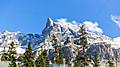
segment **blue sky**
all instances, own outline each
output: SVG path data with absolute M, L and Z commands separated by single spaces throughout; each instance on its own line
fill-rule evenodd
M 24 33 L 41 33 L 41 32 L 45 26 L 46 22 L 48 17 L 50 17 L 54 20 L 61 18 L 67 18 L 68 21 L 76 20 L 78 22 L 82 22 L 86 20 L 90 20 L 96 22 L 98 22 L 99 26 L 103 29 L 105 35 L 107 35 L 113 37 L 120 36 L 120 29 L 117 24 L 112 21 L 111 19 L 111 15 L 118 16 L 120 16 L 120 0 L 0 0 L 0 31 L 8 30 L 9 31 L 20 31 Z

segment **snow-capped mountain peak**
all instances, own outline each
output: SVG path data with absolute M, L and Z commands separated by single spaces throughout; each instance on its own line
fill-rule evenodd
M 75 21 L 69 22 L 65 19 L 59 19 L 56 21 L 55 21 L 50 18 L 48 18 L 47 21 L 46 25 L 42 32 L 42 34 L 25 34 L 18 32 L 7 32 L 9 31 L 1 32 L 0 35 L 0 46 L 6 45 L 11 43 L 12 41 L 19 45 L 16 50 L 22 49 L 21 50 L 20 52 L 18 51 L 16 52 L 22 53 L 21 51 L 24 51 L 28 44 L 31 44 L 33 48 L 33 50 L 35 50 L 44 45 L 45 49 L 50 49 L 46 47 L 52 47 L 51 48 L 53 47 L 51 45 L 52 35 L 56 35 L 56 36 L 58 40 L 60 44 L 61 42 L 61 45 L 65 45 L 70 42 L 69 41 L 73 40 L 74 42 L 78 42 L 76 41 L 79 40 L 79 33 L 78 33 L 80 29 L 80 26 L 84 24 L 86 28 L 88 33 L 87 38 L 88 36 L 88 43 L 92 45 L 93 44 L 97 44 L 101 45 L 100 44 L 104 46 L 104 45 L 108 44 L 112 45 L 110 46 L 116 48 L 115 46 L 116 46 L 115 44 L 117 43 L 118 46 L 118 43 L 116 42 L 112 42 L 114 41 L 112 38 L 105 35 L 103 35 L 103 31 L 99 26 L 97 22 L 86 21 L 82 23 L 78 23 Z M 46 45 L 43 44 L 46 43 Z M 119 46 L 118 48 L 120 48 Z

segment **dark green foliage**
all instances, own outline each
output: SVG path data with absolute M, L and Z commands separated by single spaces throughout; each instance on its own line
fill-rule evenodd
M 20 67 L 24 64 L 25 60 L 24 61 L 25 56 L 22 54 L 18 56 L 20 57 L 17 58 L 17 61 L 21 62 L 19 64 L 18 62 L 18 67 Z
M 11 61 L 14 57 L 15 59 L 16 52 L 15 47 L 16 43 L 15 45 L 13 41 L 10 45 L 9 43 L 9 49 L 7 53 L 5 53 L 5 50 L 1 58 L 1 61 Z
M 87 32 L 86 33 L 85 26 L 83 25 L 80 28 L 80 40 L 79 40 L 79 44 L 78 45 L 81 45 L 82 50 L 81 51 L 78 50 L 78 56 L 76 57 L 77 58 L 77 60 L 76 60 L 76 64 L 79 64 L 80 62 L 81 61 L 81 67 L 84 67 L 87 66 L 89 64 L 89 57 L 88 54 L 86 50 L 88 46 L 88 42 L 87 42 Z M 80 59 L 78 60 L 78 59 Z M 79 61 L 79 60 L 81 60 Z
M 9 61 L 11 61 L 9 65 L 9 67 L 16 67 L 17 66 L 16 63 L 16 54 L 15 45 L 13 41 L 9 46 L 8 55 L 9 57 Z
M 79 54 L 78 54 L 76 58 L 76 60 L 74 64 L 74 67 L 83 67 L 82 59 L 84 59 L 80 57 Z
M 44 50 L 39 56 L 36 61 L 36 66 L 39 67 L 49 67 L 49 61 L 47 53 L 47 50 Z
M 62 50 L 60 46 L 59 48 L 59 53 L 57 54 L 59 54 L 56 61 L 57 64 L 63 64 L 63 59 Z
M 81 67 L 82 65 L 81 66 L 81 61 L 79 60 L 78 59 L 75 63 L 74 67 Z
M 63 64 L 63 58 L 62 49 L 60 47 L 59 56 L 59 64 Z
M 8 61 L 9 59 L 9 57 L 7 53 L 4 53 L 1 58 L 1 61 Z
M 42 52 L 43 58 L 45 58 L 46 59 L 48 55 L 47 54 L 47 50 L 45 50 Z
M 54 60 L 53 58 L 51 62 L 54 64 L 56 63 L 55 58 L 54 56 Z
M 109 59 L 107 63 L 109 67 L 115 67 L 113 62 L 110 60 Z
M 45 60 L 45 66 L 47 67 L 51 66 L 49 64 L 49 60 L 47 52 L 47 50 L 44 50 L 41 55 L 43 55 L 43 60 Z
M 24 61 L 24 66 L 29 67 L 35 67 L 34 59 L 32 51 L 32 48 L 30 44 L 29 43 L 27 50 L 26 48 L 26 52 L 25 52 L 23 57 L 24 57 L 23 63 Z
M 46 67 L 50 67 L 49 58 L 47 56 L 46 61 Z
M 40 56 L 39 54 L 38 61 L 37 67 L 46 67 L 45 59 L 42 53 Z
M 10 61 L 9 66 L 10 67 L 16 67 L 16 52 L 15 48 L 16 44 L 15 45 L 13 41 L 10 45 L 9 43 L 9 47 L 8 52 L 3 54 L 1 58 L 2 61 Z
M 14 58 L 16 54 L 15 46 L 14 42 L 12 42 L 9 47 L 8 53 L 9 57 L 9 60 L 12 60 L 13 56 Z
M 49 64 L 49 60 L 47 52 L 47 50 L 44 50 L 42 54 L 44 59 L 43 60 L 45 59 L 45 66 L 47 67 L 51 66 Z
M 70 60 L 65 60 L 65 64 L 71 65 L 70 64 Z
M 57 39 L 55 35 L 53 35 L 52 44 L 54 48 L 54 60 L 53 58 L 52 63 L 57 64 L 63 64 L 63 60 L 62 47 L 58 45 L 58 43 Z
M 15 57 L 11 58 L 11 64 L 10 62 L 9 67 L 17 67 L 16 63 L 16 59 L 14 58 Z
M 97 52 L 96 51 L 95 59 L 93 59 L 94 64 L 92 65 L 95 67 L 99 67 L 100 65 L 99 53 Z
M 58 51 L 57 53 L 56 48 L 54 52 L 54 56 L 53 63 L 56 64 L 57 64 L 58 56 Z
M 80 61 L 81 60 L 84 67 L 86 66 L 88 58 L 87 55 L 85 48 L 86 49 L 88 44 L 87 41 L 87 33 L 84 27 L 84 26 L 83 24 L 80 28 L 80 34 L 81 32 L 80 39 L 80 45 L 82 45 L 82 50 L 83 58 L 81 59 L 80 57 Z
M 52 44 L 53 47 L 55 47 L 59 44 L 57 44 L 57 39 L 55 35 L 53 35 Z
M 54 53 L 55 64 L 63 64 L 63 56 L 62 51 L 60 46 L 57 46 Z
M 22 54 L 16 59 L 22 63 L 24 63 L 24 55 Z
M 54 47 L 54 51 L 53 54 L 54 58 L 52 59 L 52 63 L 56 64 L 57 62 L 58 52 L 57 41 L 58 43 L 56 36 L 55 35 L 51 36 L 53 37 L 52 42 L 52 46 Z

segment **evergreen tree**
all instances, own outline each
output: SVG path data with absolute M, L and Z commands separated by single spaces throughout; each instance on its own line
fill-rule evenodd
M 38 57 L 36 61 L 36 66 L 39 67 L 47 67 L 47 63 L 46 62 L 47 58 L 47 54 L 46 51 L 43 51 Z
M 1 57 L 1 61 L 9 61 L 9 57 L 7 53 L 3 53 L 3 55 Z
M 110 53 L 106 53 L 108 54 L 108 62 L 107 60 L 108 67 L 115 67 L 115 65 L 112 58 L 111 57 Z M 117 66 L 116 65 L 116 67 L 117 67 Z
M 46 62 L 46 67 L 50 67 L 49 59 L 47 55 Z
M 87 63 L 86 64 L 87 60 L 87 56 L 86 58 L 87 54 L 86 56 L 86 50 L 85 50 L 87 46 L 88 42 L 87 44 L 87 37 L 86 36 L 87 34 L 85 30 L 84 25 L 81 27 L 81 39 L 80 37 L 81 42 L 80 40 L 80 45 L 82 45 L 82 47 L 83 53 L 82 51 L 84 59 L 83 60 L 84 67 L 85 67 Z
M 115 67 L 113 62 L 110 60 L 109 59 L 107 63 L 109 67 Z
M 59 45 L 56 43 L 58 43 L 57 39 L 55 35 L 53 35 L 52 38 L 53 38 L 52 41 L 52 46 L 55 47 Z
M 54 58 L 52 62 L 56 64 L 63 64 L 63 57 L 62 50 L 62 46 L 58 44 L 58 41 L 55 35 L 53 35 L 52 44 L 52 45 L 54 48 Z
M 74 67 L 82 67 L 81 61 L 79 55 L 78 57 L 79 53 L 76 58 L 76 60 L 74 64 Z
M 16 67 L 16 52 L 15 48 L 16 44 L 13 43 L 15 42 L 11 42 L 9 45 L 9 48 L 6 54 L 4 50 L 4 53 L 1 58 L 2 61 L 10 61 L 9 66 L 10 67 Z
M 61 46 L 59 49 L 59 53 L 58 58 L 56 63 L 59 64 L 63 64 L 63 56 Z
M 87 51 L 86 51 L 88 46 L 87 37 L 87 33 L 84 25 L 83 24 L 80 28 L 80 33 L 79 31 L 80 35 L 80 39 L 78 45 L 81 45 L 82 51 L 78 51 L 78 57 L 81 62 L 82 66 L 81 64 L 81 67 L 86 67 L 86 65 L 88 65 L 89 56 L 88 55 Z
M 20 55 L 18 55 L 20 56 L 16 59 L 22 63 L 24 63 L 24 55 L 22 54 Z
M 65 59 L 65 64 L 71 65 L 70 64 L 70 60 L 68 58 L 66 61 Z
M 47 50 L 44 50 L 42 54 L 44 59 L 45 59 L 45 66 L 47 67 L 51 66 L 49 64 L 49 60 L 47 52 Z
M 1 57 L 1 61 L 11 61 L 13 55 L 14 57 L 16 53 L 15 48 L 16 43 L 15 45 L 13 41 L 10 45 L 9 43 L 9 49 L 6 53 L 5 51 L 5 47 L 4 46 L 4 51 L 2 52 L 4 52 L 2 56 Z
M 58 55 L 58 43 L 57 39 L 55 35 L 51 36 L 53 37 L 52 41 L 52 45 L 54 48 L 53 56 L 52 63 L 56 64 Z
M 23 54 L 19 55 L 19 57 L 17 59 L 17 61 L 21 62 L 19 64 L 18 62 L 18 67 L 21 67 L 24 63 L 25 62 L 24 58 L 25 58 L 24 54 Z
M 11 62 L 9 63 L 9 67 L 17 67 L 16 60 L 14 57 L 12 59 L 11 57 Z
M 12 58 L 15 57 L 16 54 L 15 45 L 13 41 L 10 45 L 9 43 L 9 49 L 7 53 L 8 53 L 9 59 L 10 60 L 14 59 Z
M 9 67 L 16 67 L 17 66 L 16 63 L 16 54 L 15 45 L 13 41 L 9 46 L 8 55 L 9 57 L 9 61 L 11 61 L 9 65 Z
M 74 65 L 74 67 L 81 67 L 81 61 L 79 60 L 77 60 Z
M 100 53 L 96 52 L 95 59 L 93 59 L 94 65 L 93 63 L 93 67 L 99 67 L 100 65 L 99 54 Z
M 32 51 L 32 48 L 30 44 L 29 43 L 27 50 L 26 48 L 26 52 L 24 54 L 24 66 L 27 67 L 35 67 L 34 59 Z
M 46 67 L 46 64 L 45 59 L 42 53 L 39 57 L 39 63 L 40 63 L 39 67 Z

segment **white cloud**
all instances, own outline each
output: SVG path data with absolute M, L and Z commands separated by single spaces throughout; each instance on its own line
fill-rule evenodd
M 120 37 L 115 37 L 117 38 L 113 38 L 113 42 L 112 45 L 113 43 L 112 47 L 117 48 L 115 49 L 120 48 Z M 120 16 L 111 16 L 111 20 L 118 25 L 119 29 L 120 27 Z
M 67 21 L 67 19 L 61 18 L 62 19 L 58 19 L 57 22 L 58 24 L 67 29 L 68 28 L 72 29 L 72 30 L 77 32 L 78 30 L 79 32 L 79 25 L 82 25 L 77 23 L 79 22 L 74 21 L 70 22 Z M 103 33 L 103 31 L 99 26 L 97 22 L 94 23 L 90 21 L 86 21 L 82 23 L 85 24 L 86 28 L 90 31 L 99 33 Z
M 120 42 L 120 37 L 117 37 L 113 39 L 114 41 L 119 42 Z
M 120 48 L 120 37 L 115 37 L 117 38 L 113 38 L 113 40 L 112 47 L 117 48 L 115 49 Z
M 57 19 L 58 22 L 67 22 L 67 19 L 65 18 L 60 18 L 62 19 Z
M 112 21 L 116 23 L 119 27 L 120 29 L 120 16 L 111 16 Z
M 97 22 L 94 23 L 90 21 L 86 21 L 82 23 L 86 25 L 84 26 L 88 29 L 87 30 L 94 32 L 103 33 L 103 30 L 99 27 Z
M 79 31 L 79 27 L 76 21 L 72 21 L 72 22 L 67 21 L 67 19 L 61 18 L 62 19 L 58 19 L 57 22 L 57 23 L 63 27 L 63 28 L 68 29 L 69 28 L 76 32 Z

